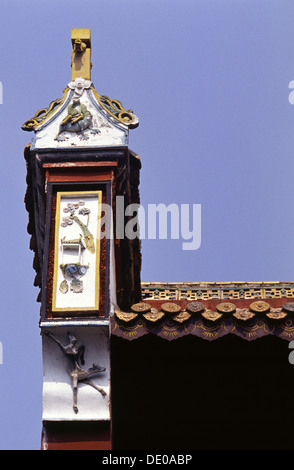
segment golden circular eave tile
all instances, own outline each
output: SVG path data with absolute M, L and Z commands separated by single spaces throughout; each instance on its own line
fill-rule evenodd
M 175 314 L 177 314 L 181 312 L 181 307 L 178 305 L 174 303 L 169 303 L 163 303 L 161 306 L 162 311 L 166 313 Z
M 139 302 L 139 303 L 134 304 L 131 306 L 131 310 L 136 313 L 146 313 L 150 311 L 151 309 L 151 305 L 147 303 L 143 302 Z
M 292 313 L 294 312 L 294 304 L 293 302 L 290 302 L 283 304 L 282 308 L 287 312 Z
M 277 320 L 278 319 L 282 319 L 286 317 L 287 315 L 287 313 L 282 311 L 282 308 L 273 308 L 269 311 L 271 312 L 266 313 L 266 316 L 269 318 Z
M 215 321 L 222 317 L 223 315 L 217 312 L 216 312 L 209 310 L 204 310 L 206 311 L 201 313 L 201 314 L 206 320 Z
M 244 308 L 245 309 L 236 309 L 236 312 L 232 315 L 239 320 L 245 321 L 250 319 L 254 317 L 255 315 L 256 314 L 252 312 L 248 309 Z
M 270 306 L 267 302 L 263 301 L 256 301 L 250 304 L 250 308 L 253 312 L 258 313 L 264 313 L 269 311 L 270 310 Z
M 227 302 L 222 302 L 216 306 L 217 311 L 223 313 L 232 313 L 236 311 L 236 307 L 233 303 Z
M 194 302 L 189 302 L 186 307 L 186 310 L 190 313 L 199 313 L 205 310 L 205 309 L 204 305 L 200 302 L 192 301 Z
M 179 323 L 182 323 L 190 319 L 191 318 L 191 314 L 190 313 L 186 311 L 183 311 L 178 314 L 174 316 L 173 315 L 173 320 Z
M 129 322 L 136 319 L 138 316 L 139 315 L 131 312 L 123 312 L 119 310 L 115 310 L 115 314 L 119 320 L 123 321 L 124 322 Z
M 151 311 L 147 313 L 144 313 L 143 316 L 146 320 L 151 322 L 154 323 L 158 321 L 163 317 L 165 316 L 164 312 L 160 311 L 160 312 L 156 309 L 155 308 L 151 308 Z

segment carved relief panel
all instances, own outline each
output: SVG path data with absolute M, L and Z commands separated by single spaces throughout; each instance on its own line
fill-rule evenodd
M 102 191 L 83 191 L 81 192 L 58 192 L 56 205 L 54 264 L 53 292 L 52 311 L 55 312 L 67 310 L 99 310 L 99 266 L 101 205 Z
M 47 224 L 51 226 L 44 244 L 46 245 L 42 300 L 42 321 L 49 319 L 82 318 L 103 318 L 108 317 L 109 307 L 109 256 L 110 244 L 103 232 L 103 211 L 107 198 L 108 189 L 107 183 L 69 183 L 49 183 L 48 196 Z

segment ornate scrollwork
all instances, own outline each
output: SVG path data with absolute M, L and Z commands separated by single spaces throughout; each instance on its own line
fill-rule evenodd
M 115 119 L 131 128 L 137 127 L 139 123 L 138 119 L 133 113 L 133 109 L 125 110 L 122 104 L 119 100 L 113 100 L 109 97 L 105 95 L 99 95 L 95 89 L 92 86 L 91 89 L 100 105 L 104 109 Z
M 48 108 L 43 108 L 36 112 L 35 116 L 32 118 L 26 121 L 21 127 L 23 130 L 28 131 L 32 131 L 50 116 L 53 111 L 58 107 L 61 106 L 65 99 L 67 94 L 68 88 L 67 88 L 63 90 L 63 96 L 53 101 L 49 104 Z

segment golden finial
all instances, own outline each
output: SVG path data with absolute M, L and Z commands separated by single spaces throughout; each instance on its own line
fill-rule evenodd
M 72 61 L 71 65 L 72 69 L 72 81 L 79 77 L 81 77 L 87 80 L 91 80 L 91 66 L 92 68 L 91 59 L 91 29 L 71 29 L 72 53 Z

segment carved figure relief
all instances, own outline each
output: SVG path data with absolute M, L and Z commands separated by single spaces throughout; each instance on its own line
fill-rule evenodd
M 31 143 L 32 149 L 41 148 L 61 148 L 124 145 L 128 144 L 128 130 L 139 126 L 139 119 L 131 109 L 125 109 L 120 101 L 97 93 L 92 82 L 82 77 L 76 77 L 74 81 L 69 82 L 62 97 L 57 100 L 51 102 L 49 106 L 38 111 L 33 118 L 26 121 L 22 126 L 23 130 L 36 132 Z M 80 47 L 78 43 L 75 44 Z
M 82 140 L 88 140 L 88 136 L 84 131 L 89 130 L 92 134 L 96 134 L 100 133 L 99 129 L 94 129 L 92 125 L 92 115 L 85 105 L 81 102 L 79 97 L 74 97 L 73 102 L 69 105 L 67 109 L 68 113 L 66 117 L 62 121 L 59 127 L 59 130 L 55 140 L 59 141 L 63 141 L 69 138 L 63 134 L 66 132 L 79 134 L 79 138 Z
M 94 364 L 91 368 L 87 369 L 81 368 L 85 363 L 84 357 L 85 351 L 85 345 L 77 345 L 77 341 L 74 335 L 68 332 L 68 338 L 69 342 L 65 347 L 49 330 L 42 333 L 50 338 L 58 345 L 65 356 L 70 367 L 70 376 L 72 381 L 73 393 L 73 409 L 76 414 L 78 413 L 77 398 L 79 383 L 87 384 L 91 386 L 99 392 L 104 397 L 106 396 L 106 392 L 100 387 L 93 383 L 90 378 L 105 371 L 107 368 Z

